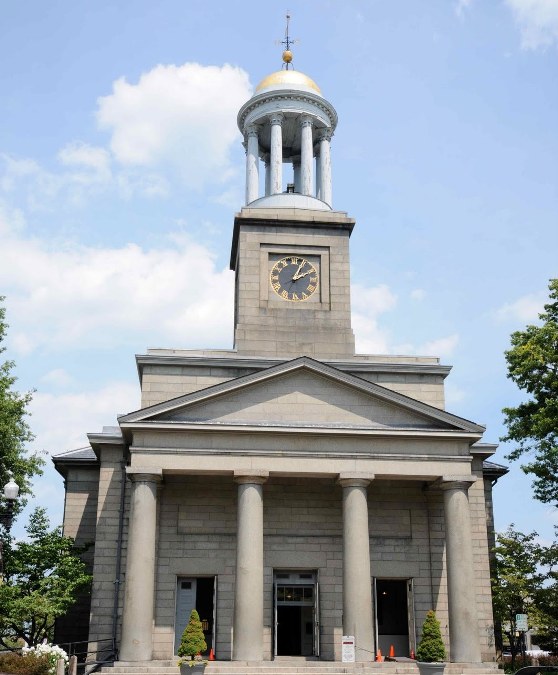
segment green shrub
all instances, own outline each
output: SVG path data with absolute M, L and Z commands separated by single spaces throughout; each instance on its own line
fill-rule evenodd
M 194 608 L 190 615 L 189 621 L 183 632 L 180 645 L 178 649 L 178 656 L 183 657 L 188 656 L 193 657 L 207 650 L 207 646 L 198 612 Z
M 438 622 L 434 611 L 430 609 L 427 613 L 425 621 L 423 625 L 421 638 L 416 655 L 418 661 L 427 662 L 443 662 L 446 657 L 445 647 L 442 639 L 439 620 Z
M 16 675 L 49 675 L 50 664 L 48 656 L 31 654 L 24 657 L 17 653 L 13 652 L 8 652 L 0 655 L 0 672 Z

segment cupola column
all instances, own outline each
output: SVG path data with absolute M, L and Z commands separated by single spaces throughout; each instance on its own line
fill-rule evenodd
M 316 153 L 315 162 L 315 169 L 316 191 L 316 199 L 322 199 L 321 194 L 322 189 L 321 186 L 321 169 L 319 153 L 319 146 Z
M 282 192 L 282 128 L 283 114 L 279 113 L 275 113 L 269 117 L 271 128 L 270 168 L 270 194 L 278 194 Z
M 301 132 L 301 193 L 308 196 L 312 196 L 312 188 L 313 170 L 312 172 L 313 156 L 312 127 L 313 123 L 311 117 L 307 115 L 303 115 L 300 120 Z
M 258 198 L 259 188 L 259 157 L 258 153 L 259 149 L 258 128 L 256 125 L 249 125 L 246 129 L 245 133 L 247 146 L 246 153 L 246 205 Z
M 332 205 L 332 188 L 331 165 L 330 145 L 332 134 L 330 129 L 324 129 L 320 131 L 319 140 L 319 154 L 318 158 L 319 174 L 319 185 L 318 190 L 319 198 L 330 206 Z
M 294 189 L 296 193 L 301 193 L 301 161 L 300 156 L 297 156 L 292 159 L 293 169 Z
M 264 162 L 265 172 L 265 183 L 264 188 L 265 192 L 265 196 L 270 196 L 270 153 L 265 153 L 262 157 Z

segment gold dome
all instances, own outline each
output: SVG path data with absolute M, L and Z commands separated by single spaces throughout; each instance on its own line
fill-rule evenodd
M 258 85 L 255 90 L 256 94 L 263 90 L 279 85 L 284 85 L 291 86 L 295 89 L 302 87 L 311 89 L 321 95 L 320 87 L 310 78 L 301 72 L 293 70 L 282 70 L 270 74 L 263 79 Z

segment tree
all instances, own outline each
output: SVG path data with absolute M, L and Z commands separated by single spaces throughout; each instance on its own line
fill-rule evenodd
M 429 610 L 422 627 L 422 632 L 420 642 L 418 646 L 416 655 L 418 661 L 430 663 L 439 662 L 443 662 L 446 657 L 446 653 L 444 644 L 441 633 L 440 624 L 433 610 Z
M 507 457 L 513 461 L 524 455 L 532 455 L 533 459 L 522 467 L 524 471 L 535 476 L 534 485 L 535 498 L 543 502 L 558 505 L 558 278 L 549 281 L 550 302 L 544 305 L 545 311 L 539 315 L 542 325 L 528 325 L 524 331 L 514 332 L 511 336 L 511 349 L 505 353 L 508 369 L 508 377 L 531 397 L 514 408 L 503 408 L 508 433 L 500 440 L 516 442 L 517 446 Z
M 515 666 L 515 659 L 522 649 L 522 639 L 517 631 L 516 614 L 527 614 L 530 628 L 548 627 L 556 622 L 546 612 L 552 602 L 553 588 L 548 584 L 555 561 L 555 545 L 545 547 L 536 542 L 537 532 L 526 534 L 516 531 L 512 523 L 504 533 L 497 535 L 497 544 L 494 550 L 495 555 L 494 576 L 492 580 L 493 607 L 495 621 L 502 625 L 503 633 L 508 637 L 512 659 L 512 665 Z
M 46 639 L 51 641 L 55 619 L 66 613 L 76 600 L 78 593 L 90 583 L 91 577 L 86 571 L 86 566 L 79 556 L 86 549 L 76 547 L 72 538 L 63 536 L 60 527 L 50 530 L 50 524 L 44 509 L 37 508 L 30 517 L 26 530 L 29 539 L 4 548 L 4 563 L 5 571 L 4 582 L 0 587 L 0 644 L 8 648 L 17 640 L 22 639 L 32 647 Z
M 26 419 L 27 407 L 32 397 L 32 392 L 21 394 L 12 389 L 17 378 L 11 373 L 15 365 L 13 361 L 7 360 L 0 364 L 0 489 L 5 485 L 9 478 L 9 473 L 12 473 L 21 490 L 22 495 L 30 493 L 30 480 L 34 475 L 42 473 L 41 467 L 44 463 L 43 459 L 36 455 L 28 455 L 25 450 L 25 444 L 34 439 Z M 7 328 L 5 321 L 5 308 L 0 305 L 0 354 L 6 350 L 2 343 L 5 339 Z M 24 500 L 19 499 L 16 505 L 16 510 L 24 505 Z M 5 299 L 0 296 L 0 304 Z
M 207 646 L 198 612 L 194 609 L 192 609 L 188 623 L 183 632 L 180 645 L 178 649 L 178 656 L 183 657 L 188 656 L 193 657 L 207 650 Z

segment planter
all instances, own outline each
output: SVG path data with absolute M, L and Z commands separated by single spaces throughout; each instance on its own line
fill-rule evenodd
M 417 661 L 417 667 L 418 665 L 420 675 L 443 675 L 446 664 L 441 662 L 425 662 Z
M 206 666 L 206 662 L 194 662 L 193 661 L 194 665 L 190 665 L 186 663 L 180 665 L 180 675 L 203 675 Z

